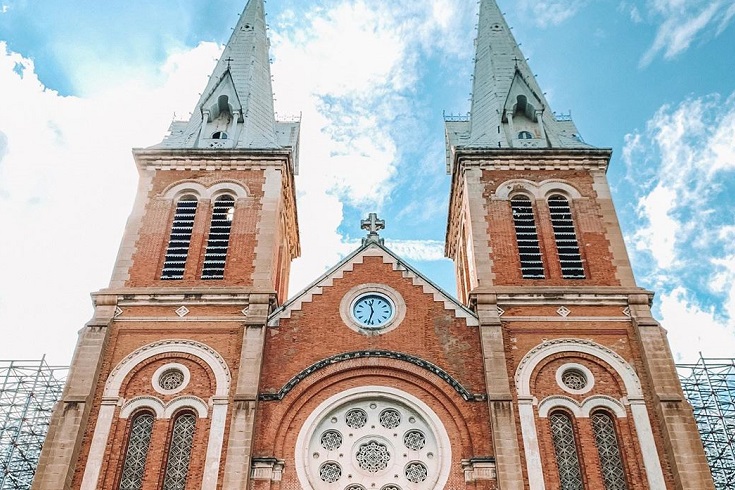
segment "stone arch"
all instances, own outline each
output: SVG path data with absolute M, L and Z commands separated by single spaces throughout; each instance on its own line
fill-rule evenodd
M 609 348 L 588 340 L 566 338 L 546 341 L 529 351 L 518 365 L 515 376 L 515 384 L 518 395 L 519 414 L 529 482 L 532 489 L 546 490 L 536 427 L 536 415 L 534 407 L 538 402 L 533 395 L 530 382 L 533 371 L 540 363 L 550 356 L 560 353 L 583 353 L 599 359 L 611 367 L 618 375 L 623 382 L 627 393 L 625 400 L 631 410 L 648 482 L 651 488 L 665 488 L 666 484 L 641 386 L 640 380 L 631 365 Z M 582 413 L 588 413 L 599 405 L 608 406 L 610 400 L 604 401 L 604 397 L 591 396 L 592 402 L 586 407 L 579 407 Z M 545 410 L 553 404 L 547 403 Z M 542 407 L 538 406 L 539 416 Z
M 207 195 L 207 188 L 199 182 L 189 180 L 170 185 L 162 194 L 162 198 L 176 201 L 181 197 L 187 194 L 192 194 L 196 196 L 199 201 L 202 198 Z
M 566 197 L 570 200 L 581 199 L 582 195 L 579 190 L 568 182 L 556 179 L 549 179 L 538 183 L 525 179 L 513 179 L 502 183 L 497 187 L 494 198 L 501 200 L 509 200 L 516 195 L 520 194 L 525 195 L 534 200 L 545 200 L 550 196 L 556 193 L 560 194 Z
M 141 347 L 124 358 L 111 372 L 104 387 L 102 404 L 98 416 L 90 448 L 90 456 L 87 462 L 80 490 L 93 490 L 97 488 L 116 409 L 120 401 L 119 393 L 123 382 L 133 369 L 141 363 L 160 354 L 186 354 L 197 357 L 207 364 L 215 377 L 215 394 L 211 397 L 212 411 L 209 438 L 206 452 L 202 482 L 200 488 L 204 490 L 215 490 L 217 482 L 226 423 L 231 376 L 228 366 L 218 352 L 205 344 L 191 340 L 172 339 L 155 342 Z M 164 417 L 173 413 L 184 406 L 191 408 L 199 415 L 208 413 L 209 408 L 205 402 L 195 397 L 182 396 L 174 400 L 164 407 Z

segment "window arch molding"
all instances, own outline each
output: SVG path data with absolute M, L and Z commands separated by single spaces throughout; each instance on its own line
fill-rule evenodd
M 539 402 L 538 407 L 539 418 L 547 418 L 554 411 L 560 409 L 566 410 L 576 418 L 589 418 L 592 413 L 598 410 L 604 410 L 618 418 L 627 418 L 626 410 L 621 402 L 611 397 L 603 395 L 598 395 L 587 398 L 581 403 L 569 397 L 562 395 L 554 395 L 546 398 Z
M 178 411 L 186 409 L 197 415 L 197 418 L 203 419 L 208 417 L 208 406 L 205 401 L 195 396 L 186 396 L 178 397 L 166 403 L 156 397 L 148 396 L 141 396 L 132 399 L 125 402 L 121 408 L 119 417 L 122 419 L 132 418 L 139 410 L 148 410 L 154 413 L 156 419 L 172 419 Z
M 212 407 L 211 420 L 201 485 L 197 488 L 203 490 L 215 490 L 219 473 L 229 401 L 228 397 L 231 383 L 231 373 L 225 361 L 217 351 L 205 344 L 194 341 L 173 339 L 160 341 L 143 346 L 124 358 L 111 372 L 106 382 L 101 405 L 97 418 L 90 448 L 90 456 L 86 465 L 80 490 L 97 490 L 113 421 L 118 405 L 122 401 L 119 395 L 122 384 L 127 376 L 136 366 L 150 358 L 162 354 L 188 354 L 197 357 L 207 364 L 215 378 L 215 393 L 210 400 Z
M 184 181 L 169 186 L 162 194 L 162 198 L 176 201 L 187 194 L 191 194 L 195 196 L 200 200 L 204 200 L 208 199 L 212 200 L 225 194 L 229 194 L 236 200 L 250 197 L 252 194 L 247 187 L 238 182 L 232 181 L 222 181 L 207 187 L 198 182 L 192 181 Z
M 607 347 L 588 340 L 563 338 L 544 342 L 527 353 L 519 364 L 515 376 L 515 383 L 518 394 L 518 408 L 530 487 L 545 490 L 544 475 L 539 446 L 534 405 L 535 399 L 532 394 L 530 384 L 533 371 L 547 357 L 561 353 L 581 353 L 596 357 L 609 365 L 618 374 L 626 389 L 626 396 L 633 418 L 643 461 L 643 465 L 648 483 L 651 488 L 665 488 L 666 484 L 646 404 L 642 392 L 640 380 L 631 366 L 619 355 Z
M 556 179 L 545 180 L 539 183 L 534 182 L 526 179 L 513 179 L 502 183 L 498 186 L 494 197 L 499 200 L 509 200 L 518 195 L 519 193 L 527 196 L 533 200 L 546 200 L 551 196 L 555 194 L 560 194 L 570 200 L 580 199 L 583 197 L 579 190 L 567 182 Z

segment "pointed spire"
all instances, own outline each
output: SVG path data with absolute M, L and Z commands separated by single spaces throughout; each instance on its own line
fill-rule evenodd
M 280 148 L 274 109 L 269 56 L 269 42 L 267 37 L 264 5 L 263 0 L 249 0 L 188 122 L 173 123 L 170 134 L 158 147 L 177 148 L 206 148 L 267 149 Z
M 570 118 L 555 116 L 495 0 L 481 0 L 479 16 L 470 121 L 447 121 L 448 144 L 452 147 L 461 146 L 479 148 L 559 148 L 588 147 L 579 137 L 576 128 Z

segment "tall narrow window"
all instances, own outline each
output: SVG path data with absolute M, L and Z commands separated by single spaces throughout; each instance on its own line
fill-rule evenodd
M 171 232 L 164 262 L 161 279 L 170 280 L 183 279 L 185 270 L 186 262 L 189 250 L 198 200 L 193 196 L 184 196 L 178 201 L 172 225 Z
M 142 484 L 145 471 L 145 467 L 150 444 L 154 418 L 152 414 L 148 413 L 141 413 L 133 418 L 120 481 L 119 490 L 138 490 L 142 488 Z
M 550 417 L 551 430 L 560 480 L 560 490 L 584 490 L 579 459 L 575 440 L 573 427 L 571 418 L 565 413 L 561 412 L 555 412 Z
M 202 273 L 202 279 L 223 279 L 226 260 L 230 237 L 231 227 L 234 215 L 234 198 L 230 196 L 222 196 L 216 199 L 214 204 L 209 234 Z
M 556 195 L 549 198 L 548 202 L 554 234 L 563 277 L 569 279 L 585 279 L 585 274 L 581 258 L 579 246 L 575 230 L 570 207 L 568 200 L 562 196 Z
M 603 477 L 605 484 L 605 490 L 627 490 L 627 486 L 618 441 L 615 430 L 614 420 L 608 413 L 602 412 L 597 412 L 592 415 L 592 423 Z
M 522 277 L 528 279 L 541 279 L 545 278 L 538 236 L 532 203 L 530 199 L 524 196 L 516 196 L 511 201 L 511 205 L 521 266 Z
M 171 441 L 167 460 L 163 486 L 163 490 L 184 490 L 186 486 L 186 482 L 189 469 L 196 418 L 192 413 L 184 413 L 175 419 Z

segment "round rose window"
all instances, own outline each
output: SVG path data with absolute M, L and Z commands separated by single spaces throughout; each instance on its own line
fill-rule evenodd
M 434 489 L 443 488 L 447 477 L 445 466 L 449 464 L 448 443 L 443 427 L 437 427 L 436 415 L 431 416 L 421 407 L 414 405 L 409 399 L 374 393 L 368 396 L 363 390 L 363 396 L 339 398 L 311 416 L 299 437 L 302 446 L 301 458 L 304 464 L 299 464 L 299 477 L 309 482 L 304 488 L 346 490 L 374 489 L 379 490 Z

